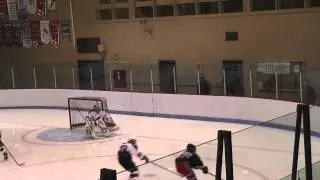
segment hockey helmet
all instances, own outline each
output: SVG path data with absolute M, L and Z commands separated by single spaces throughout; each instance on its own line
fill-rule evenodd
M 130 143 L 134 145 L 136 145 L 137 142 L 136 139 L 131 138 L 131 139 L 128 140 L 128 143 Z
M 196 152 L 196 146 L 190 143 L 187 145 L 187 151 L 190 152 Z

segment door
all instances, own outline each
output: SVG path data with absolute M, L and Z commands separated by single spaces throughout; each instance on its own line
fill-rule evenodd
M 175 83 L 176 71 L 176 62 L 173 60 L 167 61 L 169 60 L 159 60 L 159 69 L 160 87 L 160 92 L 163 93 L 176 93 Z
M 127 70 L 113 70 L 113 87 L 116 88 L 126 88 L 127 86 L 127 81 L 126 76 L 127 78 L 126 71 Z
M 105 80 L 104 65 L 104 61 L 102 60 L 78 60 L 78 72 L 79 84 L 79 88 L 82 89 L 88 90 L 92 89 L 92 86 L 94 90 L 104 90 L 106 89 Z M 91 79 L 91 73 L 92 75 L 92 80 Z M 91 80 L 92 82 L 92 84 L 91 85 Z
M 241 60 L 223 60 L 223 68 L 225 71 L 226 92 L 226 95 L 229 96 L 244 96 L 243 74 L 242 65 L 243 65 L 243 61 Z

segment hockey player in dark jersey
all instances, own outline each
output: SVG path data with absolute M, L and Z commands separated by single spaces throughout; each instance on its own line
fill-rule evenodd
M 187 180 L 197 180 L 197 178 L 193 170 L 194 169 L 201 169 L 206 175 L 208 172 L 208 167 L 204 165 L 201 159 L 196 153 L 196 146 L 192 144 L 188 144 L 187 146 L 187 150 L 180 155 L 180 156 L 175 159 L 176 169 L 178 173 L 187 178 Z
M 121 166 L 126 170 L 130 172 L 129 180 L 130 179 L 137 178 L 139 177 L 139 173 L 138 168 L 134 162 L 133 161 L 133 156 L 136 156 L 147 163 L 149 162 L 149 160 L 147 156 L 140 152 L 139 152 L 137 144 L 137 141 L 134 139 L 129 139 L 128 142 L 123 143 L 120 147 L 118 151 L 118 160 Z
M 3 155 L 4 160 L 8 160 L 8 154 L 1 139 L 2 136 L 1 131 L 0 129 L 0 151 Z

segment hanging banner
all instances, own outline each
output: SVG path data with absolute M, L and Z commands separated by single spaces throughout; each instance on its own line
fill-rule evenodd
M 31 34 L 31 26 L 29 22 L 27 22 L 23 24 L 23 31 L 22 35 L 23 43 L 23 47 L 27 48 L 31 48 L 33 46 Z
M 56 11 L 56 0 L 47 0 L 47 10 L 50 11 Z
M 40 21 L 40 28 L 41 38 L 41 42 L 44 44 L 49 44 L 51 41 L 50 23 L 49 20 L 43 20 L 45 21 Z
M 27 19 L 28 17 L 27 2 L 27 0 L 17 0 L 17 7 L 18 15 L 18 19 L 23 20 Z
M 40 47 L 41 39 L 40 24 L 40 22 L 38 21 L 32 21 L 30 22 L 31 28 L 31 32 L 32 46 L 36 48 L 39 48 Z
M 70 21 L 68 20 L 62 20 L 61 22 L 60 20 L 61 36 L 62 40 L 67 41 L 71 41 L 71 36 Z
M 8 19 L 8 5 L 7 0 L 0 0 L 0 20 L 4 20 Z
M 9 20 L 11 21 L 18 20 L 17 5 L 17 1 L 15 0 L 7 0 L 8 6 L 8 12 Z
M 54 47 L 58 48 L 60 43 L 59 40 L 60 42 L 60 29 L 59 31 L 60 24 L 59 20 L 51 20 L 50 22 L 51 38 L 51 43 Z
M 35 0 L 26 0 L 27 2 L 27 10 L 29 14 L 36 14 L 37 10 L 37 1 Z
M 46 11 L 47 9 L 46 4 L 46 0 L 37 0 L 37 14 L 40 16 L 46 16 Z

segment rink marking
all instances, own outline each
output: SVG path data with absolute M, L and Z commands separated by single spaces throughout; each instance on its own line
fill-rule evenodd
M 45 141 L 41 139 L 38 139 L 37 136 L 39 133 L 40 132 L 46 131 L 44 130 L 49 128 L 37 128 L 39 129 L 34 129 L 23 134 L 21 138 L 22 141 L 26 143 L 37 145 L 74 145 L 93 144 L 100 144 L 112 141 L 124 139 L 124 136 L 122 136 L 110 139 L 106 138 L 104 139 L 85 141 L 79 141 L 73 142 L 67 141 L 69 142 L 59 141 Z

